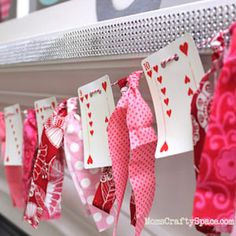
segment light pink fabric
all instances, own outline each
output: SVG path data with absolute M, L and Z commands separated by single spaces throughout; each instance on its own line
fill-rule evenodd
M 0 162 L 3 161 L 5 153 L 5 149 L 6 135 L 5 124 L 4 113 L 2 112 L 0 112 L 0 134 L 1 150 L 1 155 Z
M 83 143 L 81 122 L 76 114 L 77 108 L 77 98 L 70 98 L 67 102 L 68 115 L 65 120 L 64 146 L 65 153 L 67 165 L 77 191 L 82 203 L 84 204 L 85 208 L 92 216 L 99 231 L 102 231 L 108 228 L 113 224 L 114 220 L 114 211 L 111 211 L 111 215 L 108 214 L 100 210 L 92 205 L 93 199 L 100 179 L 101 173 L 101 169 L 92 169 L 90 170 L 84 169 Z
M 24 192 L 25 202 L 27 201 L 28 195 L 29 190 L 32 177 L 33 168 L 37 152 L 38 136 L 36 117 L 35 111 L 32 109 L 28 109 L 27 112 L 24 122 L 23 133 L 23 141 L 24 139 L 23 148 L 23 176 Z
M 108 126 L 108 139 L 110 152 L 112 160 L 112 166 L 116 189 L 116 196 L 118 204 L 117 216 L 115 221 L 115 225 L 113 235 L 116 235 L 117 224 L 126 186 L 127 182 L 129 176 L 133 191 L 133 196 L 131 199 L 131 206 L 135 207 L 135 218 L 130 220 L 135 224 L 135 234 L 136 236 L 140 235 L 145 223 L 145 217 L 148 217 L 153 202 L 155 191 L 155 151 L 157 142 L 157 138 L 154 130 L 152 127 L 153 117 L 150 109 L 142 97 L 138 89 L 139 78 L 142 72 L 138 71 L 131 74 L 127 79 L 129 84 L 129 88 L 127 92 L 123 92 L 122 98 L 120 99 L 116 108 L 110 118 Z

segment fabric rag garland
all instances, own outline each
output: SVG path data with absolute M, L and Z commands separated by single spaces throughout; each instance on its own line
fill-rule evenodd
M 201 219 L 233 220 L 235 212 L 235 200 L 236 178 L 236 163 L 235 159 L 236 153 L 236 25 L 235 23 L 231 29 L 231 40 L 228 54 L 225 59 L 224 64 L 219 77 L 213 99 L 210 117 L 201 159 L 194 201 L 193 217 L 198 217 Z M 224 232 L 230 232 L 232 227 L 216 226 L 217 231 Z
M 4 113 L 2 112 L 0 112 L 0 135 L 1 151 L 1 155 L 0 162 L 3 161 L 5 154 L 6 137 L 6 131 L 5 124 Z
M 68 110 L 68 114 L 65 120 L 64 148 L 67 165 L 77 191 L 80 197 L 81 201 L 85 206 L 89 214 L 91 214 L 95 222 L 97 228 L 100 232 L 109 228 L 113 224 L 114 220 L 114 210 L 112 210 L 110 215 L 103 211 L 93 206 L 92 204 L 97 187 L 99 183 L 100 177 L 102 173 L 100 168 L 88 170 L 89 169 L 84 169 L 83 141 L 82 132 L 82 128 L 81 121 L 79 117 L 76 113 L 77 109 L 77 98 L 72 98 L 67 101 Z
M 25 202 L 27 202 L 28 196 L 28 194 L 30 187 L 32 177 L 32 173 L 35 160 L 37 152 L 38 134 L 37 127 L 36 114 L 34 110 L 29 108 L 26 112 L 26 116 L 24 121 L 23 132 L 23 176 L 24 192 L 24 196 Z
M 50 117 L 49 117 L 44 125 L 40 145 L 35 162 L 33 172 L 33 177 L 31 183 L 27 205 L 25 211 L 24 219 L 30 223 L 33 227 L 37 227 L 41 219 L 45 219 L 45 220 L 57 218 L 61 216 L 61 200 L 62 186 L 64 174 L 64 164 L 62 156 L 61 148 L 63 139 L 64 131 L 64 120 L 67 114 L 66 101 L 64 101 L 58 106 Z
M 154 130 L 152 127 L 153 117 L 150 109 L 143 99 L 138 89 L 139 79 L 142 73 L 141 71 L 136 71 L 127 78 L 129 85 L 129 89 L 123 92 L 123 94 L 110 118 L 108 125 L 108 138 L 110 154 L 112 159 L 112 168 L 114 177 L 118 206 L 113 235 L 116 235 L 118 220 L 123 200 L 127 182 L 129 176 L 133 191 L 133 195 L 131 198 L 131 206 L 135 206 L 131 212 L 135 219 L 131 219 L 131 223 L 135 224 L 135 234 L 136 236 L 140 235 L 145 223 L 145 219 L 149 214 L 153 202 L 155 191 L 155 151 L 157 142 L 157 138 Z

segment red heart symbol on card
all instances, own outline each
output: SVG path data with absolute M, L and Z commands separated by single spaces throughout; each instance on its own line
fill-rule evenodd
M 169 98 L 165 98 L 167 99 L 164 99 L 164 102 L 167 106 L 169 103 Z
M 39 111 L 40 110 L 36 109 L 36 112 L 39 113 Z
M 14 126 L 13 127 L 13 123 L 11 126 L 12 130 Z
M 185 43 L 179 46 L 180 51 L 183 52 L 187 57 L 188 53 L 188 44 L 186 41 Z
M 86 105 L 89 110 L 90 107 L 90 103 L 87 103 Z
M 157 77 L 157 80 L 161 85 L 162 81 L 162 76 L 158 76 L 160 77 Z
M 185 84 L 190 83 L 190 78 L 187 76 L 185 76 Z
M 170 109 L 171 110 L 167 110 L 166 112 L 169 117 L 171 116 L 172 110 Z
M 109 121 L 107 117 L 105 117 L 105 123 L 107 123 Z
M 105 92 L 107 88 L 107 82 L 105 80 L 102 84 L 102 86 L 104 90 Z
M 9 162 L 9 157 L 7 155 L 6 160 L 6 162 Z
M 17 138 L 15 136 L 14 140 L 17 141 Z
M 158 65 L 154 65 L 156 66 L 153 66 L 153 70 L 157 72 L 158 72 Z
M 41 119 L 44 120 L 44 115 L 41 115 Z
M 150 71 L 147 71 L 148 76 L 151 77 L 152 77 L 152 70 L 148 70 Z
M 165 87 L 161 89 L 161 91 L 165 96 L 166 92 L 166 88 Z
M 42 112 L 42 108 L 40 108 L 41 113 Z
M 14 130 L 13 132 L 14 136 L 16 132 Z
M 94 130 L 90 130 L 90 133 L 93 137 L 94 131 Z
M 89 157 L 87 161 L 88 166 L 89 164 L 93 164 L 93 160 L 90 154 Z
M 84 98 L 85 97 L 80 97 L 80 101 L 83 102 Z
M 19 113 L 19 109 L 17 107 L 16 109 L 16 113 L 18 114 Z
M 20 151 L 18 151 L 18 155 L 20 155 Z
M 85 94 L 86 101 L 88 98 L 88 94 Z
M 166 151 L 164 152 L 168 151 L 168 145 L 165 141 L 160 150 L 160 152 Z
M 53 108 L 54 110 L 55 108 L 55 102 L 52 102 L 51 104 Z
M 17 144 L 16 146 L 18 150 L 19 146 L 19 145 Z
M 90 127 L 92 127 L 93 123 L 91 120 L 89 123 Z
M 90 111 L 88 114 L 89 118 L 91 118 L 91 114 L 92 115 Z
M 193 95 L 193 91 L 190 87 L 188 91 L 188 96 L 189 96 Z

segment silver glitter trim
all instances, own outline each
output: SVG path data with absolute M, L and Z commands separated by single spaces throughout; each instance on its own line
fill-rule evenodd
M 209 39 L 217 32 L 228 27 L 232 22 L 236 20 L 236 5 L 233 0 L 232 3 L 219 5 L 209 4 L 205 8 L 202 2 L 193 10 L 188 10 L 188 7 L 184 8 L 181 6 L 179 12 L 170 8 L 167 14 L 163 14 L 163 10 L 152 12 L 149 14 L 141 14 L 140 17 L 127 17 L 120 20 L 115 20 L 84 28 L 50 34 L 47 35 L 0 45 L 0 68 L 7 67 L 16 64 L 28 64 L 32 63 L 40 64 L 63 60 L 73 59 L 79 59 L 102 56 L 121 55 L 134 55 L 146 53 L 152 53 L 165 46 L 176 38 L 181 36 L 185 32 L 191 32 L 197 44 L 201 44 L 205 40 Z M 207 43 L 203 48 L 209 47 Z

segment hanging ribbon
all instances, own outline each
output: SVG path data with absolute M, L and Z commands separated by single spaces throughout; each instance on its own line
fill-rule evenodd
M 127 92 L 124 91 L 122 96 L 115 110 L 111 115 L 108 126 L 108 136 L 109 148 L 112 160 L 112 168 L 114 176 L 118 206 L 113 235 L 116 235 L 118 220 L 123 200 L 127 182 L 129 176 L 133 191 L 133 196 L 131 200 L 135 202 L 134 215 L 135 215 L 134 220 L 130 219 L 135 225 L 135 234 L 136 236 L 140 235 L 145 223 L 145 217 L 148 217 L 153 202 L 155 191 L 155 155 L 154 157 L 157 142 L 157 138 L 154 130 L 152 127 L 153 117 L 150 109 L 143 99 L 138 89 L 139 78 L 143 72 L 138 71 L 131 74 L 127 79 L 129 84 L 129 88 Z
M 5 154 L 6 137 L 6 131 L 5 124 L 4 113 L 2 112 L 0 112 L 0 134 L 1 150 L 1 156 L 0 161 L 3 161 Z
M 65 126 L 64 143 L 65 155 L 68 168 L 73 180 L 74 184 L 82 202 L 85 206 L 88 213 L 92 215 L 98 230 L 101 231 L 105 230 L 113 225 L 114 219 L 114 211 L 111 211 L 111 215 L 108 214 L 100 210 L 92 205 L 97 186 L 98 186 L 101 174 L 101 170 L 100 168 L 88 170 L 89 169 L 84 169 L 83 141 L 82 132 L 82 127 L 80 117 L 76 114 L 77 110 L 77 98 L 72 98 L 68 100 L 68 115 L 65 120 Z
M 61 198 L 62 186 L 64 174 L 64 164 L 62 156 L 62 151 L 61 147 L 63 139 L 64 131 L 64 120 L 67 113 L 66 104 L 66 100 L 59 105 L 50 117 L 49 117 L 44 125 L 40 144 L 34 166 L 33 173 L 29 195 L 24 217 L 33 227 L 37 227 L 41 219 L 55 219 L 61 216 Z
M 224 219 L 234 219 L 235 206 L 236 172 L 236 164 L 235 160 L 236 152 L 236 69 L 236 24 L 231 30 L 231 44 L 218 80 L 212 104 L 210 117 L 201 159 L 195 195 L 193 217 L 198 217 L 202 219 L 215 219 L 219 220 Z M 230 232 L 232 227 L 225 225 L 217 225 L 215 227 L 217 231 L 224 232 Z
M 32 173 L 35 160 L 37 152 L 37 145 L 38 141 L 37 136 L 38 138 L 37 128 L 37 124 L 35 111 L 32 109 L 28 109 L 26 112 L 26 117 L 24 121 L 23 132 L 23 174 L 24 194 L 25 202 L 27 202 L 28 196 L 28 194 L 30 187 L 32 177 Z

